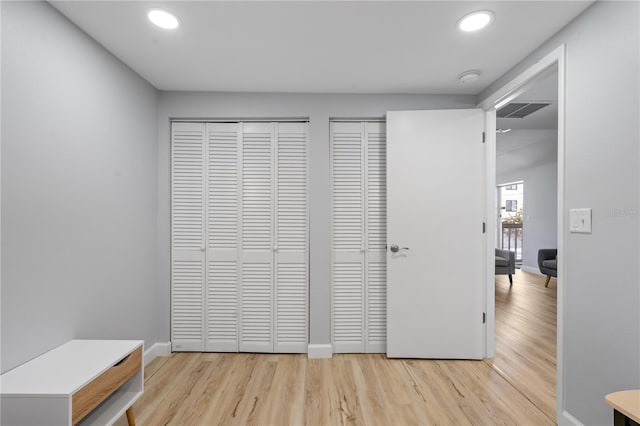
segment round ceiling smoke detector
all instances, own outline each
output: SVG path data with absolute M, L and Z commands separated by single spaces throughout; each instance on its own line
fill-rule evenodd
M 458 79 L 461 84 L 466 84 L 474 82 L 479 79 L 480 75 L 480 71 L 475 70 L 471 70 L 463 73 L 459 75 Z
M 494 13 L 488 10 L 483 10 L 470 13 L 464 16 L 458 21 L 457 26 L 461 31 L 466 32 L 472 32 L 477 31 L 484 28 L 489 25 L 493 21 L 494 17 Z

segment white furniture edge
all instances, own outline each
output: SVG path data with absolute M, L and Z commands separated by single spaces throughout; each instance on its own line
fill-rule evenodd
M 52 349 L 18 366 L 2 375 L 2 388 L 1 397 L 4 408 L 1 421 L 11 424 L 31 425 L 36 424 L 71 424 L 74 413 L 72 407 L 73 396 L 118 363 L 118 358 L 138 350 L 144 351 L 144 340 L 100 340 L 74 339 Z M 78 424 L 87 425 L 112 425 L 137 401 L 144 391 L 144 364 L 133 375 L 102 403 L 85 416 Z M 65 366 L 76 365 L 76 360 L 94 360 L 83 368 L 70 370 Z M 103 358 L 97 355 L 106 349 L 107 353 Z M 110 348 L 110 342 L 117 346 Z M 7 412 L 7 403 L 11 408 Z
M 307 355 L 309 359 L 313 359 L 332 358 L 333 353 L 331 344 L 309 344 L 308 347 Z

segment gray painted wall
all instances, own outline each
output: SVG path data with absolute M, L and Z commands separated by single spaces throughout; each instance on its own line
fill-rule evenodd
M 565 188 L 566 208 L 592 207 L 593 234 L 565 234 L 567 255 L 560 267 L 564 267 L 566 272 L 563 333 L 565 410 L 586 425 L 612 424 L 612 410 L 604 402 L 604 395 L 613 391 L 640 387 L 640 294 L 639 251 L 640 133 L 640 4 L 636 2 L 597 2 L 565 28 L 487 89 L 479 98 L 486 97 L 562 43 L 566 43 L 566 107 Z
M 330 327 L 330 169 L 329 142 L 329 118 L 382 117 L 390 110 L 469 108 L 475 106 L 475 96 L 419 95 L 358 95 L 248 94 L 187 92 L 160 92 L 158 112 L 159 151 L 158 188 L 159 283 L 162 289 L 163 301 L 161 307 L 162 317 L 163 341 L 169 341 L 170 234 L 169 230 L 170 194 L 170 118 L 282 118 L 305 117 L 310 119 L 310 284 L 310 342 L 314 344 L 327 344 L 331 342 Z
M 157 98 L 155 89 L 63 17 L 48 4 L 39 2 L 2 2 L 1 44 L 2 78 L 2 161 L 1 165 L 2 201 L 1 351 L 3 372 L 73 338 L 106 338 L 145 339 L 147 346 L 159 341 L 159 302 L 155 282 L 156 275 L 157 153 Z

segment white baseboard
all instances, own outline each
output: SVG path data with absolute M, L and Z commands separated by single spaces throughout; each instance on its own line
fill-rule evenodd
M 524 265 L 522 265 L 520 269 L 525 272 L 526 272 L 538 275 L 542 275 L 537 267 L 532 267 Z
M 562 411 L 561 415 L 559 417 L 558 421 L 558 425 L 563 426 L 585 426 L 581 422 L 569 413 L 566 411 Z
M 146 365 L 154 359 L 159 356 L 169 356 L 171 353 L 171 342 L 157 342 L 154 344 L 144 352 L 144 365 Z
M 332 344 L 309 344 L 307 354 L 309 359 L 322 358 L 332 358 Z

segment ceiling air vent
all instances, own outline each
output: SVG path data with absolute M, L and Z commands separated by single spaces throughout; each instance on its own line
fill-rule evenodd
M 510 103 L 504 106 L 504 107 L 497 111 L 497 118 L 523 118 L 551 104 L 549 103 L 543 103 L 538 102 L 534 103 Z

